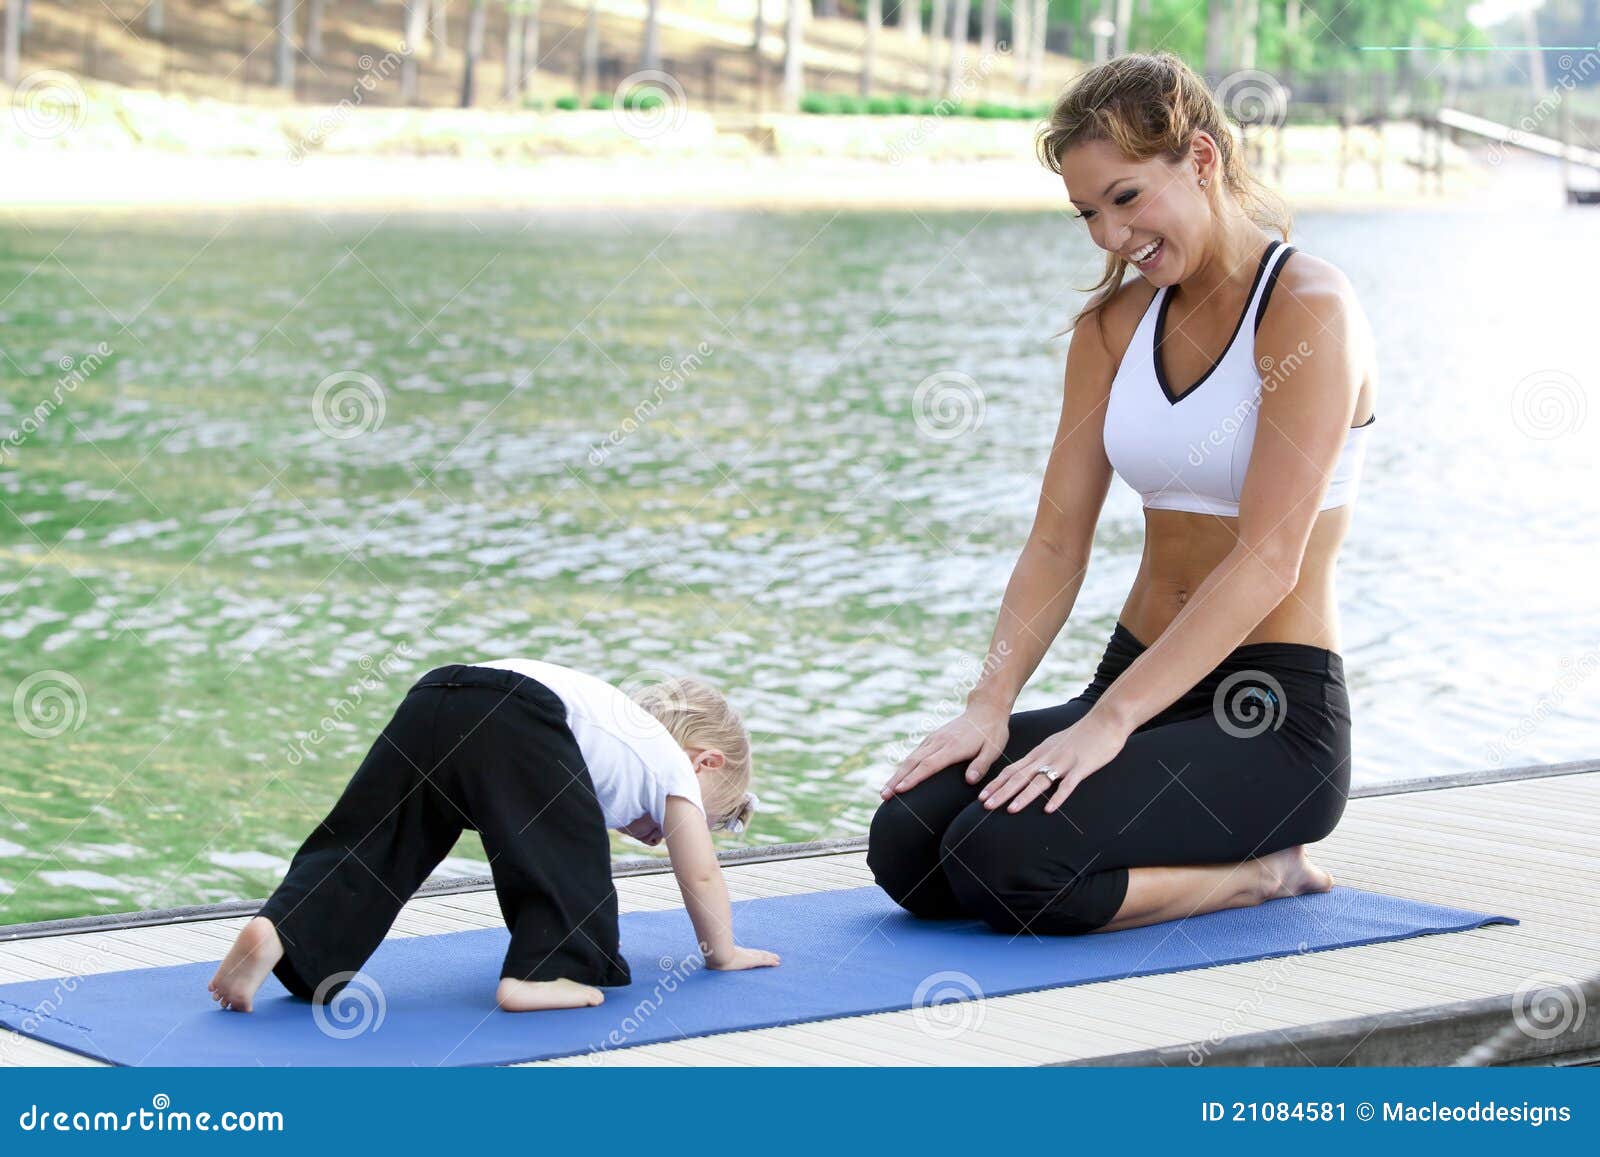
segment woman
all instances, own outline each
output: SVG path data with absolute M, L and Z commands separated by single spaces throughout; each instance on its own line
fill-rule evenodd
M 1005 592 L 983 674 L 961 715 L 923 740 L 888 781 L 872 825 L 867 859 L 880 887 L 920 917 L 976 916 L 1001 931 L 1067 935 L 1139 926 L 1333 887 L 1330 875 L 1308 861 L 1303 845 L 1327 837 L 1343 814 L 1349 785 L 1351 722 L 1337 628 L 1334 565 L 1349 522 L 1374 401 L 1374 354 L 1368 326 L 1347 279 L 1332 265 L 1266 234 L 1263 224 L 1289 231 L 1249 174 L 1212 93 L 1179 59 L 1168 54 L 1123 56 L 1086 73 L 1059 99 L 1039 140 L 1041 158 L 1063 181 L 1093 241 L 1108 254 L 1105 275 L 1071 331 L 1062 409 L 1034 524 Z M 1146 536 L 1141 566 L 1093 679 L 1081 694 L 1061 706 L 1012 714 L 1011 705 L 1074 607 L 1113 469 L 1142 494 Z M 1141 274 L 1121 284 L 1129 263 Z

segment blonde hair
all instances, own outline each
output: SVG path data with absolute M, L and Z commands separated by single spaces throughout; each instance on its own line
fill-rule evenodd
M 1083 72 L 1056 101 L 1036 140 L 1038 156 L 1048 169 L 1060 176 L 1062 153 L 1071 146 L 1099 140 L 1110 141 L 1135 163 L 1159 156 L 1176 165 L 1188 156 L 1196 132 L 1204 130 L 1217 144 L 1223 186 L 1259 226 L 1277 229 L 1287 242 L 1292 215 L 1285 202 L 1251 174 L 1223 109 L 1202 78 L 1172 52 L 1122 55 Z M 1091 300 L 1057 336 L 1076 327 L 1084 318 L 1101 308 L 1119 289 L 1129 262 L 1109 250 L 1102 278 L 1089 289 Z
M 725 756 L 723 767 L 700 774 L 702 798 L 709 824 L 715 827 L 734 821 L 746 828 L 754 809 L 754 800 L 748 790 L 752 771 L 750 739 L 740 716 L 721 693 L 705 682 L 691 677 L 676 677 L 641 688 L 631 696 L 645 710 L 661 722 L 681 747 L 719 750 Z

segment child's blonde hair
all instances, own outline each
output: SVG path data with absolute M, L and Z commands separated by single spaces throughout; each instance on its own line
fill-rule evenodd
M 722 768 L 700 774 L 702 801 L 712 828 L 733 826 L 733 830 L 745 829 L 755 808 L 755 797 L 748 791 L 752 768 L 750 739 L 740 716 L 723 695 L 709 684 L 691 677 L 675 677 L 640 689 L 631 696 L 643 709 L 660 721 L 681 746 L 722 751 L 725 761 Z

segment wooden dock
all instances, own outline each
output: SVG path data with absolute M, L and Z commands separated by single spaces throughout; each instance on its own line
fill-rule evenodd
M 1354 791 L 1339 829 L 1311 851 L 1339 884 L 1516 917 L 1520 924 L 984 999 L 952 1026 L 945 1017 L 933 1027 L 922 1009 L 683 1039 L 537 1063 L 560 1065 L 929 1065 L 1450 1064 L 1498 1032 L 1492 1064 L 1592 1064 L 1600 1059 L 1600 994 L 1579 989 L 1600 967 L 1600 760 L 1433 778 Z M 218 960 L 259 902 L 243 903 L 0 927 L 0 983 L 150 966 Z M 723 857 L 734 900 L 870 884 L 862 839 L 741 850 Z M 406 906 L 390 935 L 417 936 L 502 925 L 487 879 L 431 882 Z M 673 908 L 682 903 L 663 860 L 619 861 L 616 880 L 623 911 Z M 95 1065 L 89 1059 L 0 1029 L 0 1065 Z

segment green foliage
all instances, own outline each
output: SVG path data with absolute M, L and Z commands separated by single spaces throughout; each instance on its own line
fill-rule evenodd
M 805 93 L 800 100 L 800 112 L 822 115 L 908 115 L 938 117 L 971 117 L 983 119 L 1039 119 L 1048 113 L 1048 104 L 1018 106 L 995 102 L 978 102 L 969 104 L 953 101 L 915 98 L 901 94 L 863 99 L 851 94 Z
M 625 108 L 636 111 L 646 111 L 662 107 L 665 103 L 659 91 L 651 87 L 645 86 L 638 86 L 628 92 L 623 102 Z

